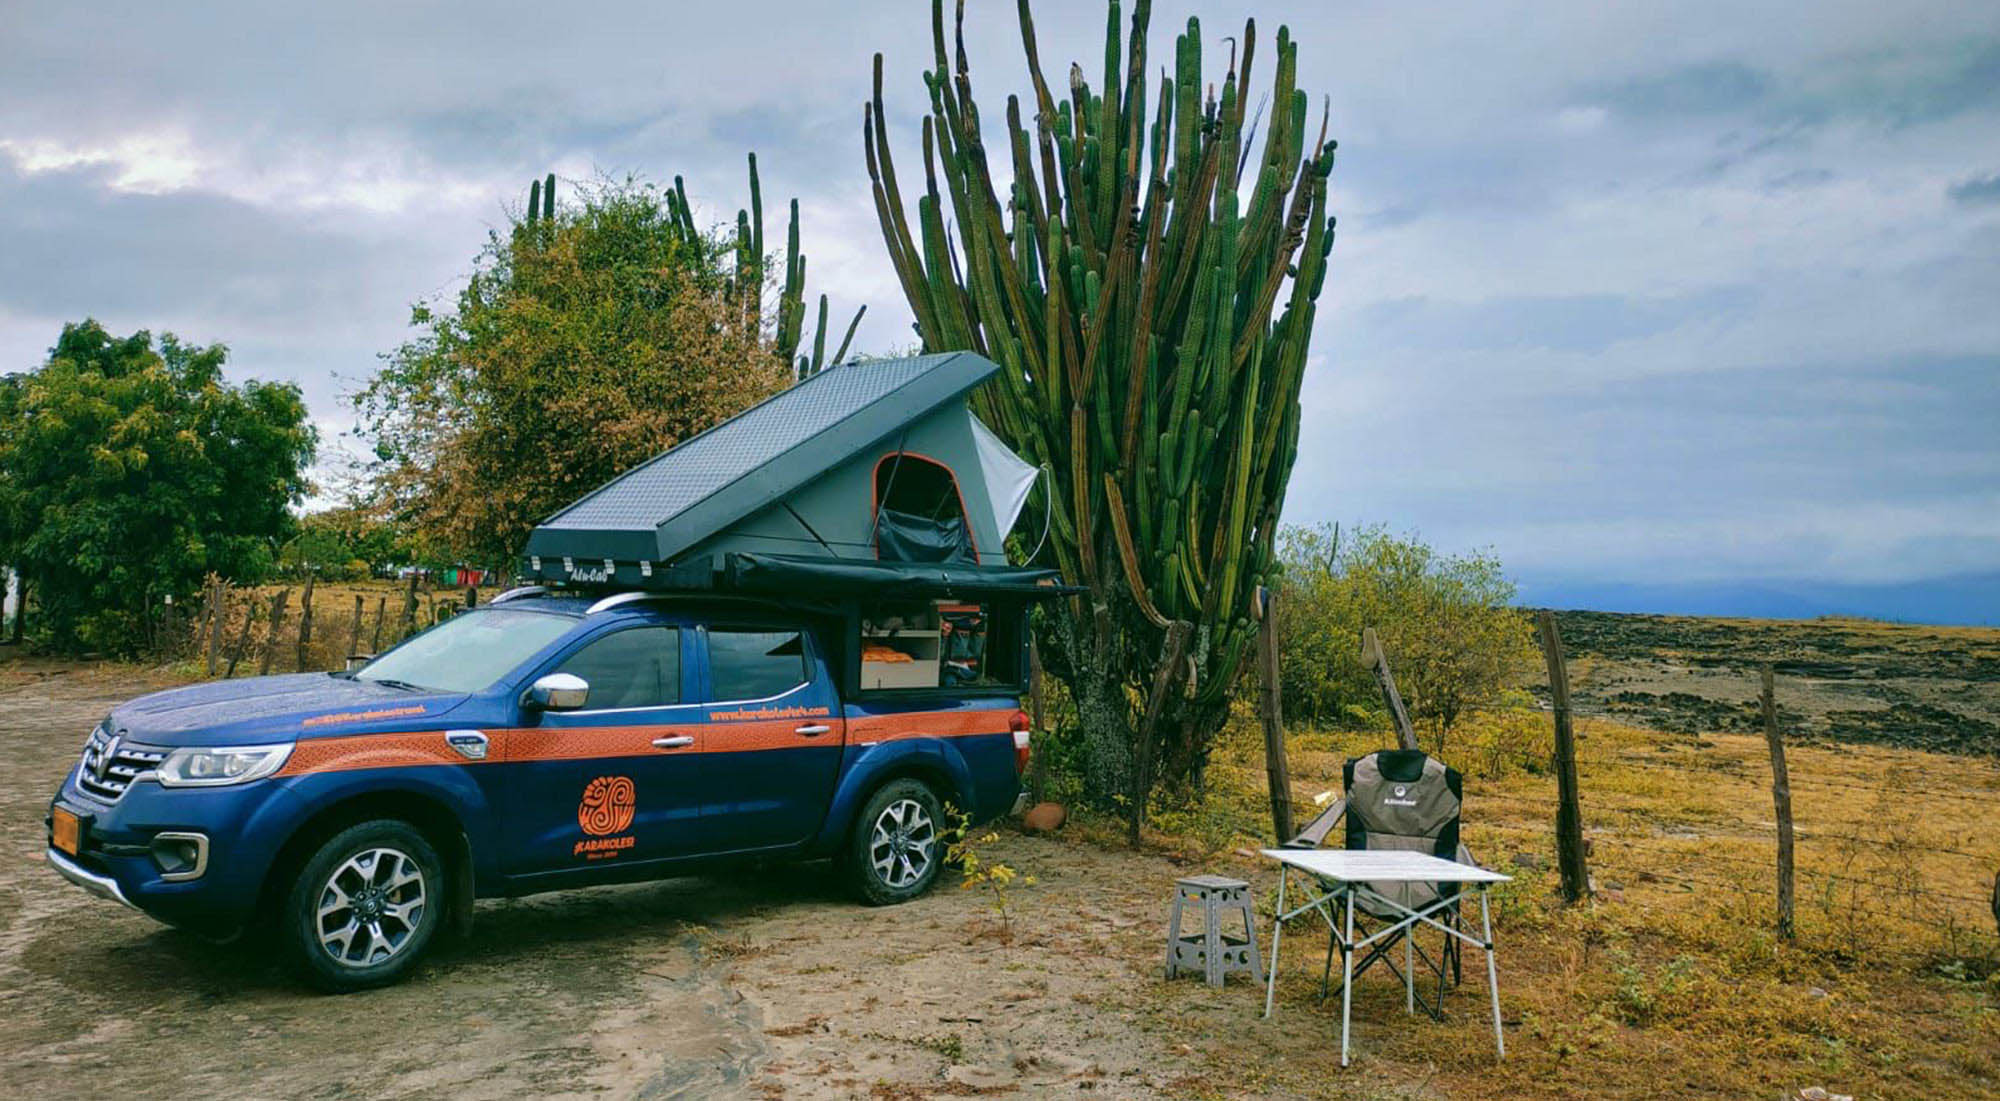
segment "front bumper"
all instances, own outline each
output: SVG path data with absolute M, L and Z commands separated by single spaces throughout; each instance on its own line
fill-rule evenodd
M 126 895 L 116 879 L 94 873 L 76 863 L 60 851 L 50 846 L 46 851 L 47 860 L 63 878 L 93 894 L 118 902 L 136 911 L 140 909 Z
M 135 782 L 117 802 L 97 801 L 75 787 L 73 774 L 53 802 L 80 818 L 79 851 L 72 853 L 55 847 L 52 837 L 47 840 L 45 859 L 65 880 L 97 896 L 118 902 L 168 924 L 201 932 L 241 928 L 255 913 L 265 872 L 296 817 L 296 803 L 280 789 L 262 780 L 234 788 L 165 789 L 150 780 Z M 162 842 L 182 842 L 191 848 L 193 859 L 178 866 L 160 861 L 155 848 Z

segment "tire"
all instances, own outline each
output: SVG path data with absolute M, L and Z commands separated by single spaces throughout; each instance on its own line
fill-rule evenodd
M 946 844 L 941 800 L 930 786 L 919 780 L 904 778 L 885 783 L 865 802 L 848 839 L 842 862 L 844 874 L 854 892 L 868 905 L 892 905 L 908 901 L 925 893 L 935 882 L 944 863 Z
M 442 860 L 424 836 L 408 822 L 381 818 L 349 826 L 324 842 L 305 862 L 285 898 L 278 926 L 292 963 L 308 984 L 328 993 L 344 993 L 386 985 L 400 980 L 424 953 L 442 924 L 449 888 Z

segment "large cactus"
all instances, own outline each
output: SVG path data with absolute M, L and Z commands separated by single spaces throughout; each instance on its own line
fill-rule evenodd
M 1001 381 L 981 393 L 979 413 L 1016 449 L 1043 467 L 1053 492 L 1048 560 L 1090 593 L 1067 606 L 1049 664 L 1070 682 L 1089 739 L 1093 787 L 1132 800 L 1135 831 L 1155 775 L 1171 781 L 1197 778 L 1253 633 L 1251 595 L 1274 571 L 1273 539 L 1299 433 L 1301 379 L 1334 228 L 1326 191 L 1334 154 L 1323 113 L 1309 145 L 1307 95 L 1295 87 L 1296 47 L 1281 27 L 1260 150 L 1255 119 L 1246 119 L 1256 36 L 1248 22 L 1219 87 L 1203 84 L 1201 27 L 1191 18 L 1149 115 L 1146 42 L 1151 3 L 1137 0 L 1125 39 L 1117 0 L 1109 3 L 1101 94 L 1071 65 L 1067 98 L 1056 99 L 1042 73 L 1029 3 L 1017 3 L 1033 98 L 1031 119 L 1010 95 L 1000 138 L 1011 158 L 1011 177 L 995 179 L 966 61 L 960 0 L 949 58 L 942 0 L 933 0 L 934 69 L 924 74 L 932 108 L 923 122 L 924 187 L 912 226 L 892 160 L 882 101 L 882 55 L 874 57 L 874 100 L 864 109 L 864 145 L 884 240 L 927 349 L 975 349 L 1004 365 Z
M 798 201 L 791 200 L 784 281 L 779 288 L 776 319 L 772 330 L 773 352 L 792 366 L 798 378 L 803 378 L 843 359 L 867 307 L 859 306 L 831 360 L 825 354 L 829 302 L 825 294 L 819 296 L 818 321 L 811 354 L 802 354 L 806 257 L 800 247 Z M 733 311 L 750 330 L 763 326 L 765 266 L 762 195 L 755 152 L 747 154 L 751 207 L 736 213 L 733 275 L 724 291 L 735 304 Z M 671 228 L 680 243 L 692 247 L 708 245 L 704 231 L 697 225 L 682 177 L 677 175 L 665 197 Z M 550 172 L 545 180 L 532 182 L 523 225 L 552 221 L 555 216 L 555 175 Z

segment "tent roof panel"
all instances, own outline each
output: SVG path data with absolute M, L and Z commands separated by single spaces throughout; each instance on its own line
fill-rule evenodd
M 661 561 L 811 480 L 853 453 L 975 387 L 999 369 L 993 362 L 965 352 L 841 364 L 811 377 L 625 473 L 544 521 L 529 538 L 530 554 L 624 557 L 635 533 L 658 535 L 652 559 Z

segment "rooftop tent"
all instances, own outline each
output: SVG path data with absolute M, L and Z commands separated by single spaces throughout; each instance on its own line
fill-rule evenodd
M 1008 564 L 1001 542 L 1018 517 L 1037 476 L 966 408 L 966 396 L 1000 369 L 993 362 L 967 352 L 843 364 L 827 369 L 623 474 L 544 521 L 528 539 L 526 574 L 542 583 L 704 588 L 750 575 L 730 568 L 734 556 L 875 565 L 904 563 L 940 566 L 964 583 Z M 862 569 L 855 577 L 889 576 Z

